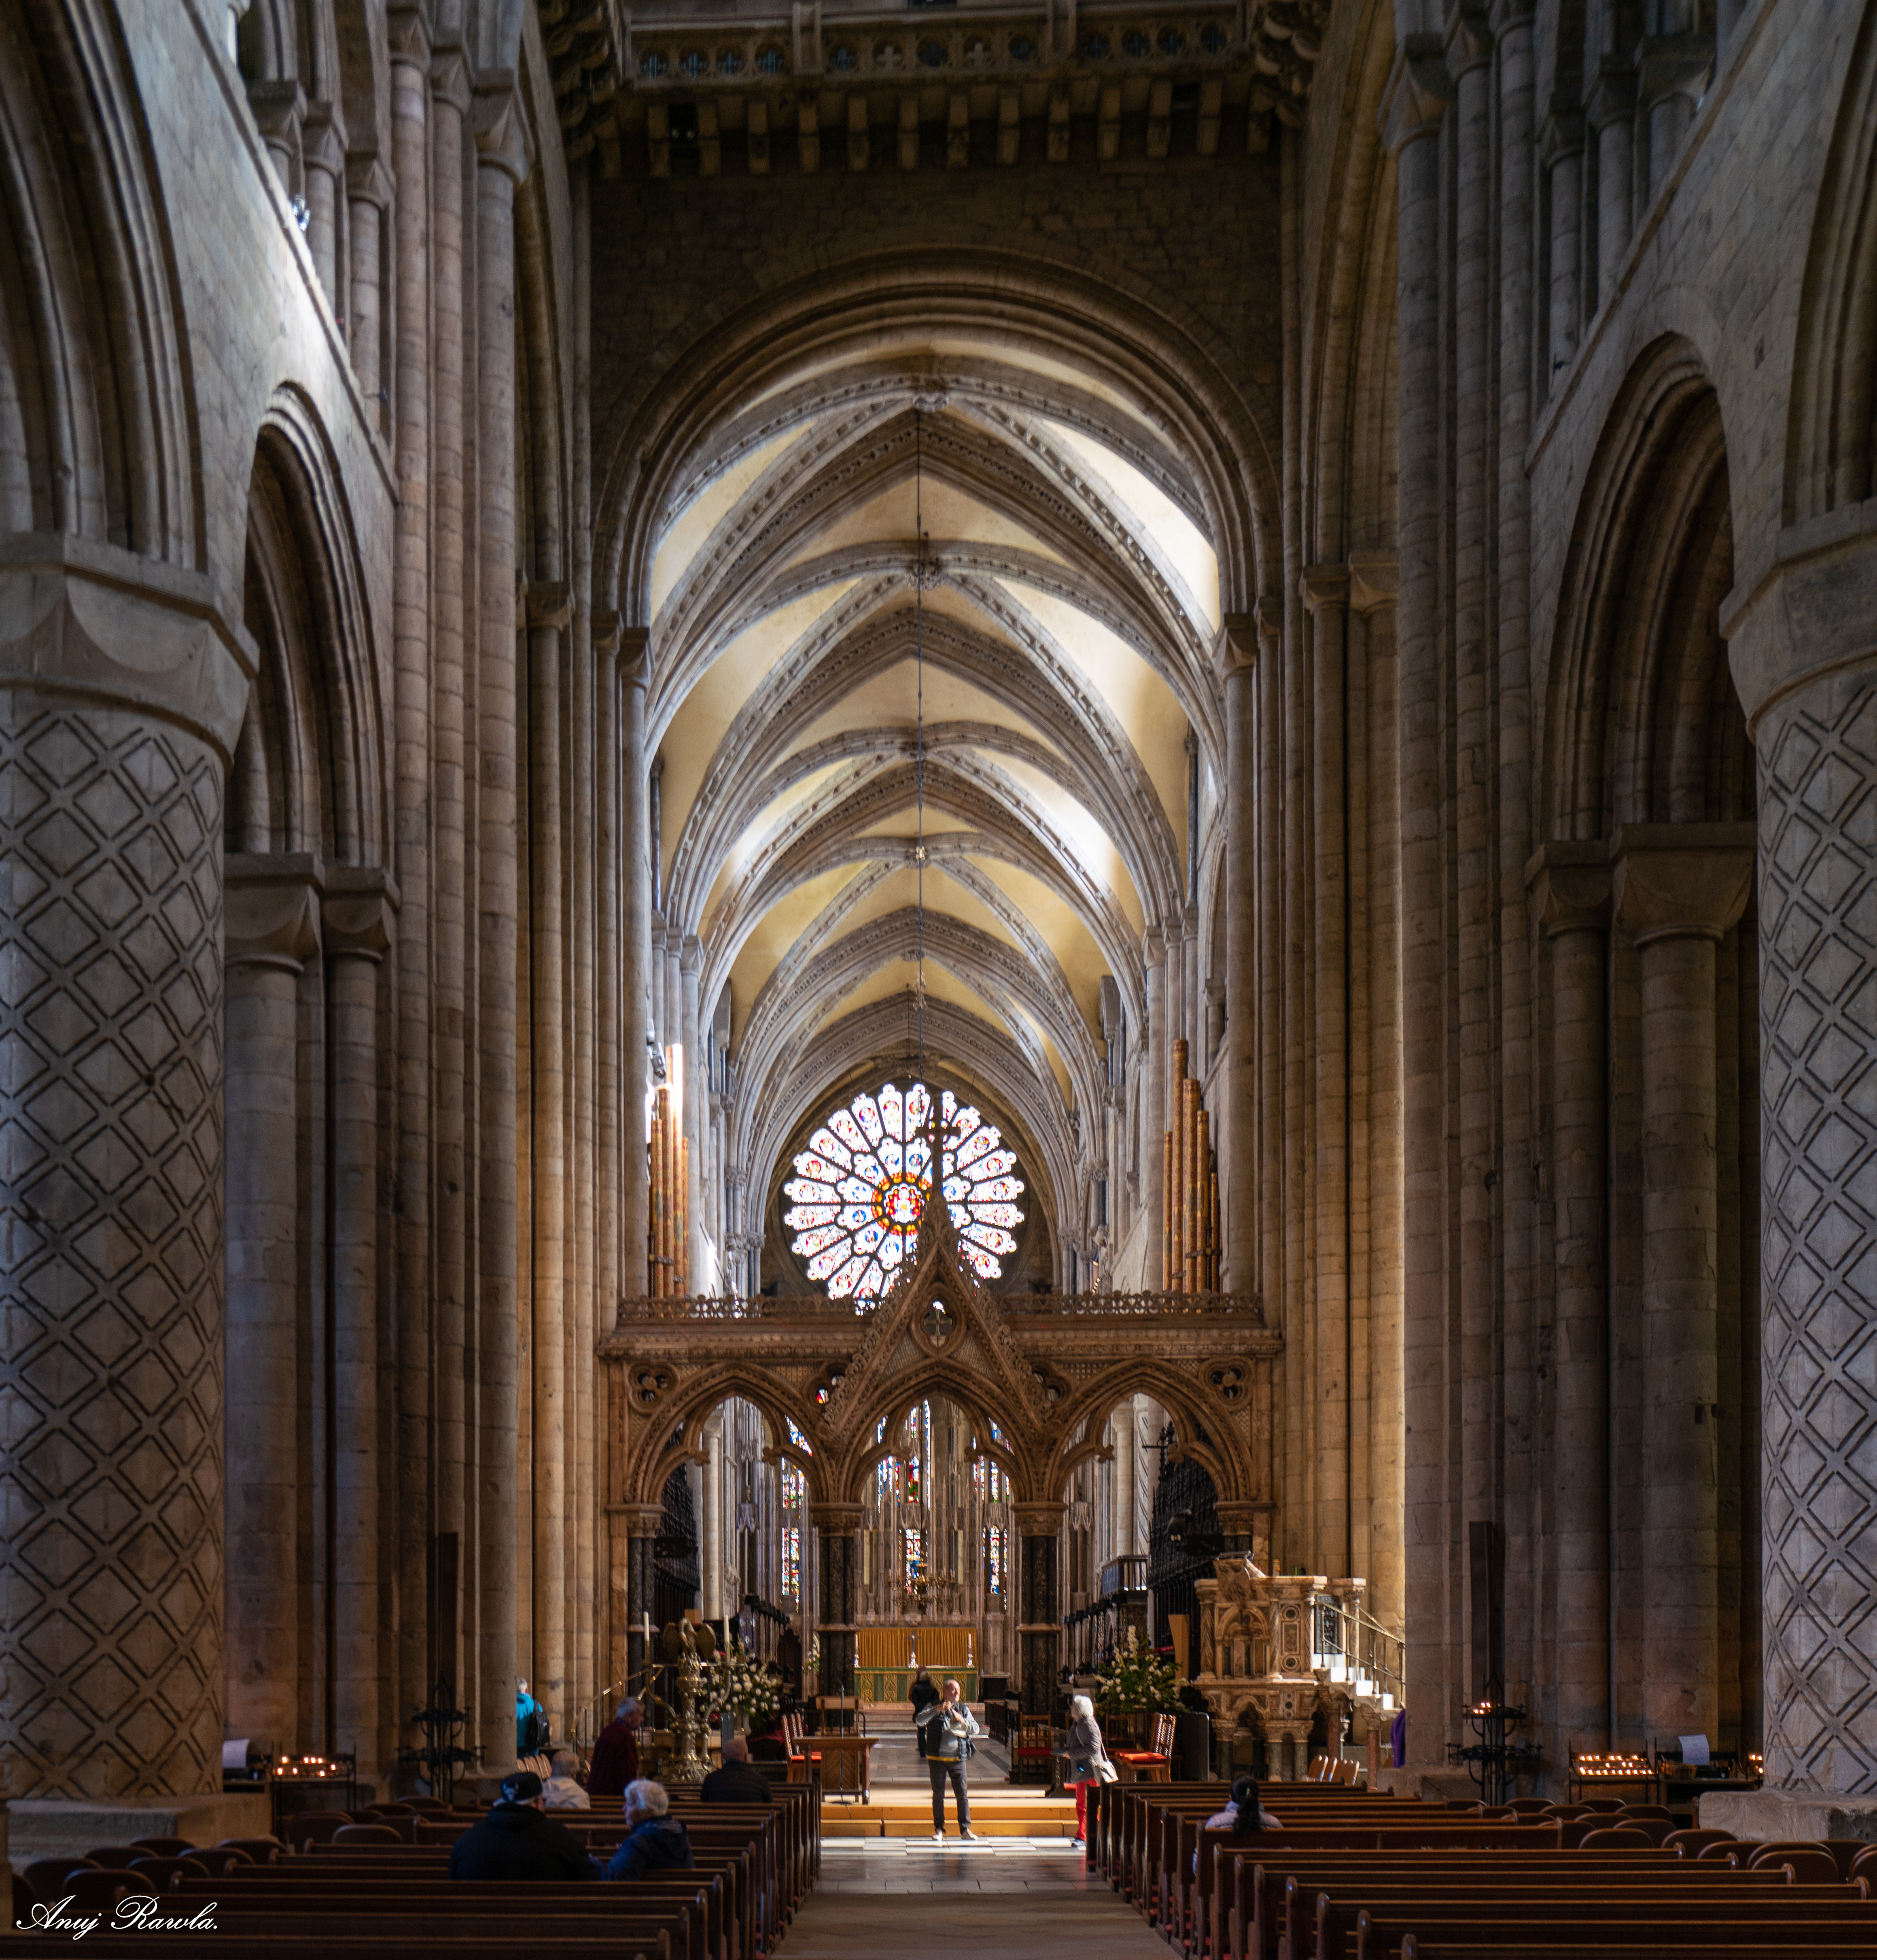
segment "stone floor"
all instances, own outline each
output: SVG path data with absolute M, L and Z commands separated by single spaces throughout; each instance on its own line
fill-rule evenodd
M 1164 1960 L 1166 1948 L 1101 1879 L 1088 1876 L 1082 1854 L 1059 1840 L 990 1839 L 967 1845 L 950 1837 L 943 1846 L 917 1841 L 860 1841 L 824 1842 L 821 1879 L 778 1949 L 783 1960 L 1027 1960 L 1052 1950 L 1072 1953 L 1077 1960 Z

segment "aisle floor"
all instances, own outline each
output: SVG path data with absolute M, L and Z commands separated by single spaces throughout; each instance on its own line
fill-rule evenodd
M 1082 1854 L 1059 1840 L 993 1839 L 965 1844 L 948 1834 L 946 1844 L 892 1840 L 824 1842 L 821 1873 L 814 1890 L 779 1948 L 779 1960 L 1027 1960 L 1054 1949 L 1073 1953 L 1076 1960 L 1165 1960 L 1165 1946 L 1099 1878 L 1088 1875 Z

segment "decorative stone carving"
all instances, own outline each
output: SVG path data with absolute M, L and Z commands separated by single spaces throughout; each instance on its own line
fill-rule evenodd
M 1877 1682 L 1877 687 L 1869 671 L 1832 675 L 1777 704 L 1759 730 L 1764 1326 L 1766 1767 L 1768 1789 L 1877 1796 L 1877 1733 L 1871 1718 Z
M 8 896 L 0 920 L 0 1144 L 5 1236 L 0 1476 L 0 1612 L 8 1630 L 9 1686 L 0 1739 L 15 1766 L 14 1796 L 120 1797 L 218 1790 L 222 1729 L 222 764 L 208 741 L 141 712 L 59 705 L 13 689 L 0 691 L 0 862 Z

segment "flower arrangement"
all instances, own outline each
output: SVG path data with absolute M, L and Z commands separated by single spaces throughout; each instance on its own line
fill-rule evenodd
M 1106 1713 L 1177 1712 L 1180 1707 L 1178 1670 L 1171 1661 L 1163 1661 L 1142 1640 L 1138 1628 L 1130 1628 L 1127 1646 L 1117 1649 L 1107 1666 L 1098 1670 L 1099 1707 Z
M 703 1663 L 701 1671 L 704 1698 L 713 1709 L 731 1710 L 747 1728 L 756 1728 L 772 1719 L 779 1704 L 779 1683 L 738 1643 Z

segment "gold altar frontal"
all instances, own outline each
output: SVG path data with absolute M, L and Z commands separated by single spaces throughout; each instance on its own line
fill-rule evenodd
M 852 1694 L 863 1703 L 906 1704 L 919 1669 L 923 1666 L 935 1683 L 956 1677 L 967 1703 L 979 1699 L 980 1638 L 975 1624 L 862 1628 L 858 1631 Z

